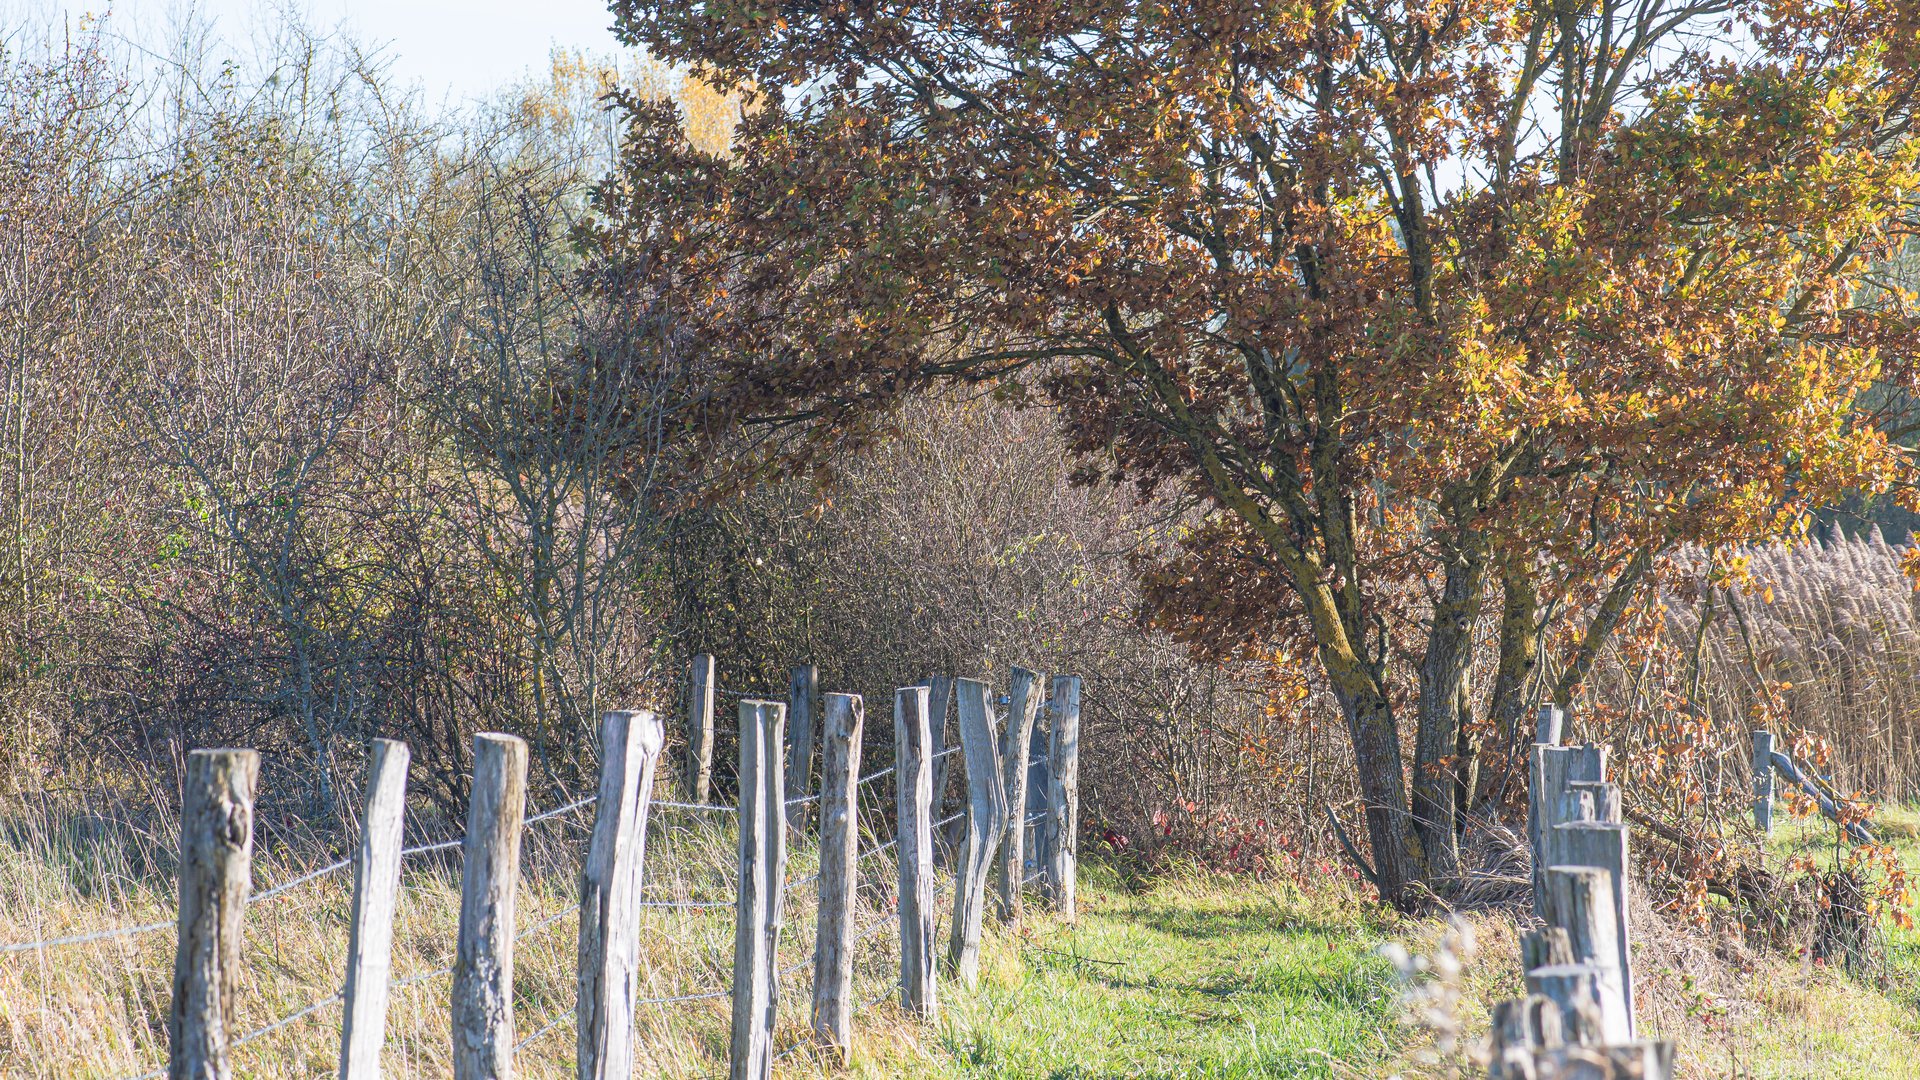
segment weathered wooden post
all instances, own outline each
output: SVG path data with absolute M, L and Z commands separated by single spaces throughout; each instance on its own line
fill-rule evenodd
M 968 792 L 967 839 L 956 867 L 956 901 L 947 965 L 949 972 L 969 988 L 977 984 L 980 941 L 989 873 L 998 846 L 1005 831 L 1008 812 L 988 687 L 980 681 L 965 678 L 956 680 L 956 710 L 966 766 Z
M 1590 793 L 1593 809 L 1593 820 L 1605 823 L 1620 824 L 1623 819 L 1621 791 L 1618 785 L 1606 781 L 1570 780 L 1567 784 L 1567 791 Z
M 811 1024 L 817 1040 L 845 1065 L 851 1048 L 853 956 L 857 842 L 857 790 L 864 720 L 863 700 L 857 695 L 827 694 L 825 700 L 822 748 L 818 897 Z
M 1600 969 L 1594 965 L 1575 963 L 1534 968 L 1525 974 L 1525 985 L 1528 993 L 1544 996 L 1558 1006 L 1568 1041 L 1577 1045 L 1601 1044 L 1600 997 Z
M 181 822 L 177 950 L 168 1023 L 170 1080 L 226 1080 L 232 1075 L 228 1044 L 235 1024 L 236 995 L 242 969 L 243 915 L 250 892 L 254 800 L 259 760 L 256 751 L 237 749 L 192 750 L 186 765 Z
M 463 855 L 462 894 L 451 1000 L 454 1080 L 508 1080 L 512 1076 L 515 909 L 526 787 L 527 746 L 523 740 L 506 734 L 484 733 L 475 736 L 473 772 Z
M 648 813 L 658 760 L 664 743 L 663 725 L 653 712 L 614 711 L 603 714 L 601 729 L 602 763 L 594 823 L 583 872 L 579 927 L 576 1016 L 576 1061 L 579 1080 L 630 1080 L 633 1072 L 634 1015 L 639 961 L 638 933 Z
M 947 735 L 953 713 L 954 678 L 950 676 L 936 675 L 928 679 L 928 723 L 932 741 L 933 772 L 932 777 L 932 819 L 937 822 L 946 817 L 946 795 L 948 780 L 958 755 L 946 755 L 946 749 L 959 744 Z M 941 867 L 948 865 L 965 829 L 964 821 L 955 821 L 935 833 L 935 865 Z
M 1590 866 L 1552 866 L 1547 871 L 1549 917 L 1554 925 L 1566 931 L 1574 963 L 1591 965 L 1598 970 L 1600 1037 L 1607 1044 L 1623 1043 L 1633 1039 L 1633 1025 L 1625 991 L 1625 976 L 1620 966 L 1621 948 L 1614 910 L 1610 872 Z
M 1002 734 L 1002 754 L 1005 794 L 1008 818 L 1003 835 L 998 875 L 1000 919 L 1009 925 L 1018 925 L 1022 911 L 1022 890 L 1025 874 L 1025 846 L 1030 743 L 1045 679 L 1044 675 L 1016 666 L 1010 678 L 1010 703 L 1006 726 Z
M 794 668 L 790 688 L 790 706 L 787 721 L 792 742 L 790 754 L 785 761 L 785 788 L 790 798 L 804 800 L 814 792 L 812 774 L 816 735 L 816 712 L 818 700 L 818 668 L 810 663 Z M 787 819 L 789 827 L 796 837 L 806 832 L 810 818 L 809 803 L 802 801 L 788 808 Z
M 1544 745 L 1557 746 L 1562 743 L 1564 736 L 1565 713 L 1558 705 L 1545 705 L 1540 708 L 1536 717 L 1536 732 L 1534 743 Z
M 1755 825 L 1763 835 L 1771 835 L 1773 824 L 1773 801 L 1775 793 L 1775 776 L 1773 764 L 1774 735 L 1768 730 L 1754 730 L 1751 734 L 1752 745 L 1753 807 Z
M 1050 833 L 1046 825 L 1052 815 L 1048 805 L 1053 793 L 1049 748 L 1051 737 L 1051 702 L 1044 697 L 1047 688 L 1044 684 L 1035 686 L 1034 693 L 1039 700 L 1028 744 L 1027 797 L 1022 822 L 1025 849 L 1022 882 L 1033 879 L 1044 892 L 1047 867 L 1051 864 Z M 1031 872 L 1024 868 L 1031 864 Z
M 682 792 L 685 797 L 694 803 L 705 803 L 710 799 L 715 727 L 715 657 L 704 653 L 693 656 L 689 663 L 686 742 Z
M 896 781 L 896 810 L 898 825 L 898 910 L 900 925 L 901 1007 L 906 1013 L 926 1020 L 936 1012 L 934 961 L 937 910 L 934 890 L 932 825 L 933 815 L 931 754 L 934 743 L 929 724 L 929 693 L 926 687 L 904 687 L 896 690 L 894 713 L 897 762 Z
M 343 995 L 344 1009 L 338 1075 L 341 1080 L 378 1080 L 388 1000 L 393 924 L 400 878 L 407 772 L 411 752 L 405 743 L 376 738 L 370 748 L 363 832 L 354 857 L 354 887 L 349 936 L 349 951 Z
M 767 1080 L 771 1076 L 772 1042 L 778 1007 L 777 945 L 784 914 L 786 830 L 783 754 L 786 705 L 777 702 L 747 700 L 740 703 L 738 875 L 729 1064 L 729 1080 Z
M 1051 738 L 1048 751 L 1052 792 L 1048 801 L 1049 819 L 1042 824 L 1048 835 L 1047 848 L 1049 859 L 1044 878 L 1046 895 L 1060 914 L 1072 921 L 1076 916 L 1077 864 L 1079 794 L 1078 777 L 1081 698 L 1081 676 L 1060 674 L 1053 679 L 1051 699 Z
M 1635 1030 L 1634 970 L 1631 959 L 1631 924 L 1628 914 L 1628 886 L 1629 858 L 1627 829 L 1625 825 L 1596 822 L 1571 822 L 1557 825 L 1550 832 L 1547 855 L 1549 866 L 1588 867 L 1605 871 L 1610 877 L 1619 970 L 1629 1029 Z
M 1557 822 L 1561 795 L 1572 781 L 1605 782 L 1609 748 L 1590 744 L 1573 747 L 1560 747 L 1537 743 L 1532 747 L 1531 782 L 1529 793 L 1529 835 L 1532 858 L 1533 901 L 1536 914 L 1544 916 L 1544 870 L 1551 862 L 1548 846 L 1548 833 Z

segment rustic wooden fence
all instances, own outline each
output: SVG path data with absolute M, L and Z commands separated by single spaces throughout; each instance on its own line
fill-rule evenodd
M 1495 1080 L 1672 1080 L 1673 1043 L 1639 1039 L 1635 1017 L 1634 978 L 1629 911 L 1630 852 L 1619 787 L 1607 781 L 1609 747 L 1590 744 L 1562 746 L 1564 714 L 1556 707 L 1542 709 L 1530 755 L 1528 837 L 1532 857 L 1534 910 L 1545 925 L 1522 938 L 1522 957 L 1527 997 L 1498 1003 L 1493 1010 L 1491 1078 Z
M 340 1004 L 341 1080 L 378 1078 L 389 993 L 408 984 L 452 975 L 449 1013 L 455 1080 L 511 1077 L 515 1056 L 572 1019 L 577 1075 L 584 1080 L 632 1077 L 636 1065 L 635 1010 L 730 998 L 729 1078 L 765 1080 L 777 1060 L 807 1047 L 842 1062 L 851 1049 L 857 1010 L 853 994 L 854 951 L 891 929 L 898 934 L 899 978 L 885 993 L 922 1020 L 937 1014 L 936 916 L 943 887 L 955 890 L 947 977 L 973 983 L 990 886 L 1000 919 L 1017 923 L 1029 890 L 1069 918 L 1073 917 L 1077 856 L 1080 677 L 1013 669 L 1004 699 L 979 680 L 941 676 L 894 693 L 894 764 L 861 775 L 865 704 L 857 694 L 819 694 L 816 668 L 798 667 L 784 703 L 719 689 L 712 655 L 689 663 L 680 801 L 653 797 L 666 731 L 653 712 L 608 712 L 601 720 L 602 769 L 596 793 L 530 816 L 526 814 L 527 747 L 513 735 L 477 735 L 465 835 L 408 849 L 401 845 L 409 748 L 383 739 L 371 746 L 362 834 L 353 856 L 252 895 L 253 810 L 259 755 L 244 749 L 198 749 L 189 755 L 182 807 L 178 920 L 0 946 L 0 956 L 177 928 L 178 940 L 168 1026 L 169 1064 L 135 1079 L 229 1077 L 233 1050 Z M 354 875 L 348 960 L 340 990 L 244 1034 L 235 1025 L 247 907 L 350 867 Z M 726 908 L 734 911 L 734 958 L 726 986 L 651 998 L 638 996 L 640 914 L 646 907 Z M 644 887 L 650 815 L 655 811 L 729 816 L 739 823 L 734 901 L 649 900 Z M 444 969 L 394 980 L 390 970 L 393 923 L 406 858 L 458 848 L 463 856 L 455 961 Z M 524 827 L 588 808 L 594 812 L 576 906 L 517 931 L 515 904 Z M 577 911 L 579 918 L 575 1005 L 517 1039 L 513 989 L 514 945 Z M 716 696 L 739 698 L 738 801 L 732 806 L 712 803 Z M 855 895 L 861 867 L 891 852 L 897 869 L 896 917 L 857 929 Z M 892 838 L 860 850 L 858 794 L 891 776 L 895 790 Z M 776 1049 L 783 983 L 811 967 L 810 1036 Z M 818 909 L 812 948 L 782 949 L 787 903 L 810 887 Z M 796 878 L 787 873 L 788 845 L 806 834 L 818 827 L 818 871 Z M 964 806 L 946 814 L 945 794 L 953 762 L 964 762 Z M 965 827 L 957 851 L 948 828 Z M 806 954 L 783 966 L 782 951 Z

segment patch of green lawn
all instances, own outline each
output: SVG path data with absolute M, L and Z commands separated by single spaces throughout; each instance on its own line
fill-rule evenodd
M 1386 922 L 1375 907 L 1350 894 L 1317 901 L 1287 887 L 1194 878 L 1157 884 L 1144 893 L 1129 893 L 1097 868 L 1082 885 L 1080 920 L 1072 928 L 1040 921 L 1027 937 L 1000 937 L 990 942 L 980 987 L 972 993 L 949 993 L 948 1009 L 921 1046 L 925 1062 L 909 1069 L 915 1076 L 1078 1078 L 1257 1078 L 1349 1076 L 1390 1060 L 1395 1050 L 1392 970 L 1375 952 L 1386 939 Z

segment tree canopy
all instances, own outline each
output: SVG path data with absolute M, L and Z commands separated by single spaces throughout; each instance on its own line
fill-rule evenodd
M 668 306 L 697 358 L 700 433 L 758 429 L 753 464 L 804 469 L 885 437 L 899 404 L 937 383 L 977 383 L 1052 408 L 1085 477 L 1181 493 L 1196 507 L 1178 548 L 1142 568 L 1161 625 L 1207 651 L 1276 645 L 1316 656 L 1347 717 L 1363 792 L 1375 883 L 1400 904 L 1454 879 L 1481 718 L 1511 734 L 1533 699 L 1570 691 L 1662 551 L 1776 534 L 1849 491 L 1907 491 L 1913 464 L 1891 435 L 1915 385 L 1911 297 L 1875 273 L 1905 243 L 1917 148 L 1908 136 L 1920 18 L 1904 1 L 1583 0 L 793 3 L 617 1 L 624 38 L 755 100 L 724 154 L 689 146 L 673 109 L 631 100 L 621 168 L 597 193 L 598 222 L 584 234 L 602 287 Z M 1473 624 L 1497 598 L 1499 669 L 1485 703 L 1468 701 Z M 1588 620 L 1554 684 L 1537 663 L 1551 613 L 1572 609 Z

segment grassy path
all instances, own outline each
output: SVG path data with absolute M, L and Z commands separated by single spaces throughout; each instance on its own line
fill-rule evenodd
M 1094 1078 L 1245 1078 L 1373 1076 L 1396 1054 L 1391 969 L 1375 954 L 1386 933 L 1361 904 L 1309 900 L 1290 890 L 1192 881 L 1160 883 L 1144 894 L 1128 894 L 1110 879 L 1094 880 L 1084 892 L 1078 926 L 1038 925 L 1027 936 L 992 941 L 978 992 L 956 995 L 934 1030 L 915 1036 L 900 1028 L 891 1043 L 876 1038 L 858 1072 L 867 1076 Z

